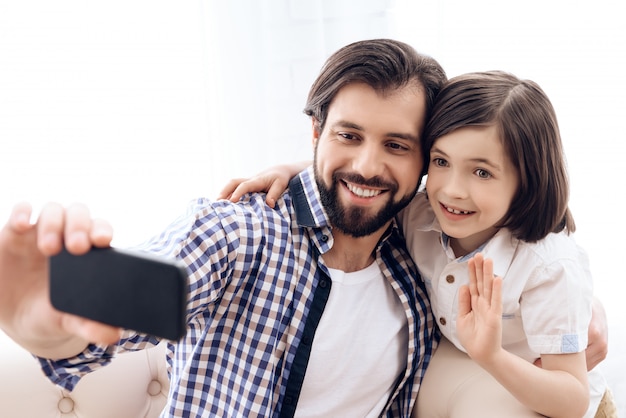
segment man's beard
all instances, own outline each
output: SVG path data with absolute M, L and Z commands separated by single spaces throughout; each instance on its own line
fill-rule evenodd
M 411 201 L 418 187 L 411 193 L 402 197 L 399 201 L 394 202 L 392 196 L 387 202 L 384 207 L 374 214 L 368 214 L 368 209 L 356 206 L 346 207 L 341 204 L 338 195 L 339 184 L 344 180 L 362 186 L 368 186 L 374 188 L 386 188 L 389 195 L 394 196 L 398 189 L 397 184 L 385 182 L 377 176 L 368 180 L 357 174 L 351 173 L 333 173 L 331 187 L 327 187 L 317 170 L 318 165 L 314 164 L 315 178 L 320 194 L 321 202 L 329 217 L 333 227 L 352 237 L 358 238 L 373 234 L 380 229 Z

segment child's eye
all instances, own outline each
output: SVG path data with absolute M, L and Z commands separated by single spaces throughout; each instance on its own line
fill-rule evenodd
M 437 157 L 432 159 L 432 163 L 436 166 L 441 167 L 445 167 L 448 165 L 446 160 L 442 158 Z
M 486 179 L 491 178 L 491 173 L 483 169 L 477 169 L 476 168 L 475 173 L 478 177 L 482 179 Z

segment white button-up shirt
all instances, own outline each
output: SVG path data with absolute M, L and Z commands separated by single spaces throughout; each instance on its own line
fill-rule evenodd
M 477 249 L 494 262 L 494 274 L 503 277 L 503 348 L 533 362 L 542 354 L 574 353 L 584 350 L 586 346 L 593 294 L 592 279 L 586 254 L 576 243 L 571 235 L 565 233 L 549 234 L 546 238 L 535 243 L 524 242 L 514 238 L 508 229 L 501 229 L 494 237 Z M 456 320 L 458 313 L 458 296 L 460 286 L 469 282 L 468 262 L 474 253 L 457 258 L 449 245 L 449 238 L 442 232 L 424 193 L 419 193 L 410 206 L 403 211 L 401 219 L 409 250 L 415 261 L 426 285 L 436 320 L 442 333 L 460 349 L 464 351 L 456 331 Z
M 473 253 L 457 258 L 449 245 L 449 238 L 443 233 L 424 193 L 420 192 L 399 216 L 410 253 L 416 263 L 425 283 L 434 316 L 441 332 L 461 350 L 465 351 L 459 340 L 456 328 L 459 288 L 469 282 L 468 261 L 478 251 L 494 261 L 494 274 L 503 277 L 503 315 L 502 344 L 505 349 L 531 362 L 539 358 L 541 354 L 554 354 L 579 352 L 586 349 L 593 294 L 592 278 L 586 253 L 577 245 L 573 237 L 565 233 L 551 234 L 536 243 L 523 242 L 513 237 L 508 229 L 502 229 Z M 593 417 L 606 387 L 606 382 L 599 369 L 595 369 L 588 373 L 590 392 L 590 404 L 586 417 Z

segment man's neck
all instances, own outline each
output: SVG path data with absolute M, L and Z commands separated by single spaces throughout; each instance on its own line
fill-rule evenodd
M 371 264 L 374 260 L 374 250 L 381 237 L 388 227 L 386 226 L 368 236 L 357 238 L 347 235 L 333 228 L 333 235 L 334 243 L 332 248 L 326 253 L 322 257 L 327 267 L 348 272 L 352 272 L 362 270 Z

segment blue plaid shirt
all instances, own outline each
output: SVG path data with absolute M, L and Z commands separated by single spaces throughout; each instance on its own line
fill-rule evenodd
M 162 234 L 145 245 L 149 251 L 182 259 L 188 267 L 190 292 L 187 315 L 188 332 L 181 341 L 169 344 L 168 357 L 171 387 L 163 417 L 200 417 L 215 416 L 276 417 L 293 415 L 304 376 L 314 334 L 332 285 L 328 271 L 320 257 L 333 246 L 333 237 L 328 218 L 321 204 L 311 168 L 297 175 L 274 209 L 268 207 L 262 194 L 249 195 L 237 204 L 200 199 Z M 375 248 L 376 261 L 404 307 L 409 329 L 407 365 L 381 416 L 409 417 L 420 383 L 433 350 L 435 330 L 426 293 L 414 265 L 406 251 L 404 240 L 394 223 Z M 76 358 L 58 361 L 39 359 L 45 372 L 53 382 L 71 390 L 83 375 L 108 362 L 116 352 L 139 349 L 158 342 L 150 336 L 127 332 L 118 345 L 111 347 L 90 346 Z

